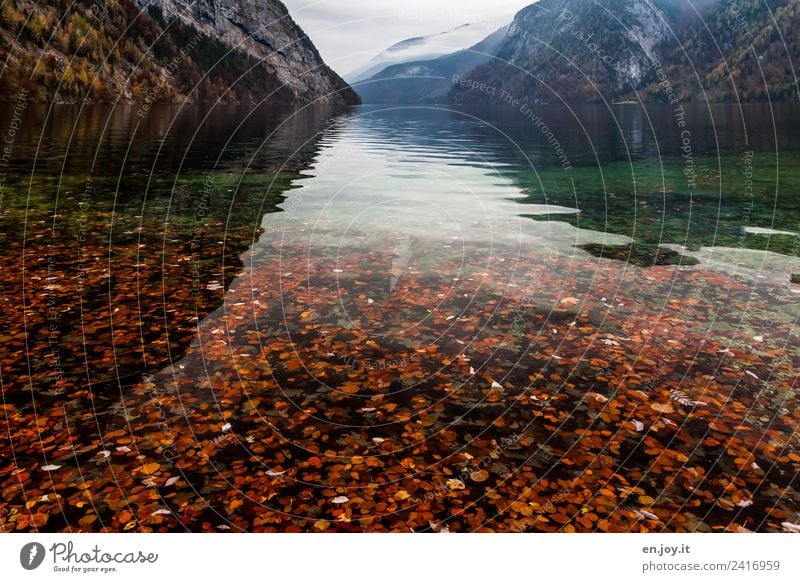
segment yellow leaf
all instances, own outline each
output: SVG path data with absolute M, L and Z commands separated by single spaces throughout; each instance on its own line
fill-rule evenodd
M 461 490 L 465 489 L 465 484 L 459 479 L 449 479 L 445 485 L 451 490 Z
M 394 498 L 396 500 L 401 501 L 409 498 L 410 494 L 406 491 L 404 490 L 400 490 L 395 493 Z

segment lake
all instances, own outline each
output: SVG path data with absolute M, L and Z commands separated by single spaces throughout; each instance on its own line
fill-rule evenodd
M 591 532 L 777 531 L 800 518 L 798 404 L 800 277 L 800 107 L 790 105 L 617 106 L 469 109 L 419 107 L 277 110 L 244 107 L 33 107 L 0 118 L 0 298 L 2 416 L 8 438 L 0 445 L 0 486 L 8 511 L 0 516 L 0 531 L 442 531 Z

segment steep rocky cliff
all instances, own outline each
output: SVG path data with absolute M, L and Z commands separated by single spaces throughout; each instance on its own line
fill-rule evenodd
M 305 102 L 316 100 L 324 102 L 354 102 L 357 98 L 344 81 L 325 64 L 310 39 L 292 19 L 283 3 L 278 0 L 134 0 L 144 12 L 157 10 L 165 21 L 170 22 L 176 18 L 210 37 L 220 39 L 225 45 L 239 50 L 262 61 L 283 87 L 288 88 L 298 101 Z
M 5 0 L 0 8 L 0 100 L 14 100 L 22 88 L 33 101 L 76 102 L 177 102 L 182 101 L 267 102 L 283 105 L 317 102 L 336 104 L 358 104 L 359 96 L 323 62 L 315 47 L 278 0 L 150 0 Z
M 705 101 L 794 100 L 799 98 L 795 71 L 800 63 L 800 2 L 796 0 L 586 0 L 541 0 L 518 13 L 496 58 L 472 71 L 470 77 L 500 92 L 504 90 L 523 101 L 568 102 L 609 101 L 628 99 L 648 101 Z M 491 102 L 491 94 L 455 86 L 449 97 L 455 103 Z
M 647 0 L 542 0 L 519 12 L 511 25 L 506 40 L 497 52 L 495 59 L 472 72 L 470 76 L 492 87 L 530 101 L 570 101 L 599 100 L 624 94 L 633 85 L 638 85 L 653 68 L 658 46 L 668 38 L 673 14 L 671 1 L 663 8 Z M 479 93 L 463 87 L 454 89 L 450 96 L 457 102 L 485 101 Z
M 542 0 L 521 10 L 489 57 L 465 71 L 456 55 L 385 69 L 357 88 L 369 103 L 418 103 L 433 102 L 498 104 L 502 102 L 549 103 L 564 101 L 570 103 L 639 100 L 648 102 L 709 101 L 797 100 L 799 93 L 796 72 L 800 66 L 800 0 L 592 0 Z

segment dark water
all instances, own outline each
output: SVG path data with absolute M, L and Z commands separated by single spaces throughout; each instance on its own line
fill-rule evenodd
M 9 438 L 0 450 L 7 467 L 0 474 L 7 509 L 38 499 L 30 516 L 0 511 L 0 526 L 5 529 L 343 531 L 497 530 L 502 531 L 638 531 L 781 530 L 783 522 L 796 520 L 797 432 L 798 309 L 800 156 L 800 107 L 685 106 L 683 110 L 623 105 L 528 111 L 413 108 L 287 111 L 156 107 L 26 109 L 19 120 L 0 118 L 0 139 L 5 138 L 0 273 L 3 407 Z

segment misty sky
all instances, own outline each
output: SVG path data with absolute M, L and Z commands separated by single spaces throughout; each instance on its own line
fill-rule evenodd
M 427 35 L 449 30 L 463 24 L 474 22 L 497 22 L 497 28 L 509 23 L 518 10 L 535 2 L 529 0 L 283 0 L 293 17 L 311 38 L 328 64 L 340 74 L 345 74 L 357 68 L 394 43 L 410 37 Z

